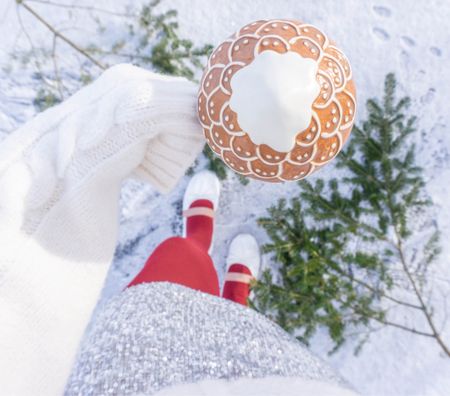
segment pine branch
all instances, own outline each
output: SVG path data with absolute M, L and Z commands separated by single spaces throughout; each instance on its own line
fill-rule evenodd
M 386 182 L 387 199 L 387 207 L 390 213 L 392 219 L 394 232 L 397 240 L 395 244 L 403 270 L 409 282 L 410 283 L 419 302 L 421 310 L 432 332 L 431 337 L 435 338 L 439 345 L 449 358 L 450 356 L 450 347 L 445 344 L 437 330 L 431 315 L 413 276 L 412 275 L 409 269 L 409 265 L 406 260 L 403 247 L 403 237 L 407 234 L 405 230 L 406 224 L 405 214 L 401 212 L 399 213 L 395 207 L 394 200 L 393 186 L 392 176 L 388 169 L 382 168 L 384 177 Z M 414 148 L 412 145 L 405 156 L 404 165 L 406 166 L 413 163 L 414 157 Z M 393 94 L 391 91 L 387 91 L 385 102 L 385 106 L 391 106 L 392 98 L 388 97 Z M 421 181 L 419 177 L 418 181 Z
M 385 83 L 385 94 L 381 102 L 375 99 L 367 101 L 368 119 L 355 129 L 349 143 L 337 159 L 337 165 L 346 172 L 342 177 L 328 180 L 317 179 L 314 185 L 307 181 L 299 182 L 300 192 L 287 206 L 286 200 L 280 200 L 277 206 L 269 208 L 269 216 L 258 221 L 270 239 L 263 251 L 272 253 L 280 266 L 278 273 L 279 285 L 274 290 L 272 276 L 266 276 L 255 286 L 255 305 L 271 313 L 272 317 L 289 331 L 302 332 L 301 339 L 306 342 L 318 327 L 326 326 L 335 344 L 333 351 L 345 342 L 347 326 L 368 326 L 373 322 L 397 328 L 410 333 L 435 339 L 448 357 L 449 347 L 442 338 L 433 319 L 432 308 L 423 298 L 423 288 L 426 284 L 425 271 L 440 253 L 436 231 L 425 244 L 416 248 L 413 259 L 408 262 L 403 243 L 414 234 L 410 222 L 413 214 L 431 204 L 425 193 L 421 168 L 415 164 L 415 147 L 407 139 L 415 130 L 415 117 L 407 118 L 404 112 L 410 104 L 409 98 L 395 99 L 395 77 L 388 74 Z M 385 317 L 391 307 L 400 307 L 404 310 L 424 315 L 429 332 Z M 412 300 L 394 297 L 389 290 L 412 287 Z M 378 302 L 389 302 L 388 309 Z M 315 296 L 307 299 L 304 294 Z M 359 243 L 354 246 L 355 237 Z

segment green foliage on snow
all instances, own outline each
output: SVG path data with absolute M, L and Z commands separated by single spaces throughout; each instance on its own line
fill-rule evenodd
M 128 10 L 122 13 L 113 13 L 119 20 L 118 27 L 100 16 L 110 15 L 110 11 L 88 6 L 85 10 L 91 12 L 97 24 L 97 39 L 84 47 L 73 48 L 80 61 L 80 68 L 68 70 L 61 64 L 58 49 L 63 39 L 54 33 L 52 49 L 35 48 L 22 55 L 22 64 L 31 66 L 36 69 L 33 78 L 37 86 L 37 91 L 33 103 L 37 110 L 42 111 L 59 103 L 82 86 L 91 82 L 103 68 L 122 62 L 130 63 L 165 74 L 185 77 L 193 81 L 203 69 L 204 64 L 213 47 L 209 43 L 198 47 L 190 40 L 180 36 L 176 10 L 158 11 L 161 0 L 151 0 L 140 8 L 137 12 Z M 222 179 L 226 178 L 229 168 L 205 146 L 204 153 L 208 161 L 208 168 L 214 171 Z
M 404 115 L 410 104 L 408 97 L 395 101 L 396 82 L 393 74 L 386 76 L 383 101 L 369 100 L 367 104 L 368 116 L 360 127 L 354 127 L 349 143 L 336 159 L 337 167 L 341 169 L 342 176 L 326 180 L 320 179 L 299 181 L 299 195 L 289 200 L 283 199 L 269 209 L 266 217 L 259 219 L 259 224 L 266 232 L 271 241 L 263 247 L 266 253 L 270 253 L 279 267 L 277 271 L 266 270 L 255 287 L 253 305 L 307 344 L 318 329 L 326 329 L 334 344 L 334 350 L 340 347 L 351 334 L 353 338 L 358 335 L 360 346 L 377 326 L 396 325 L 387 314 L 387 302 L 395 305 L 406 303 L 390 295 L 402 281 L 412 288 L 411 280 L 420 289 L 427 268 L 439 253 L 437 230 L 432 228 L 422 245 L 414 246 L 414 256 L 406 246 L 413 233 L 415 218 L 430 202 L 425 196 L 422 169 L 416 165 L 414 144 L 410 143 L 410 136 L 415 130 L 416 118 Z M 414 302 L 410 309 L 425 309 Z

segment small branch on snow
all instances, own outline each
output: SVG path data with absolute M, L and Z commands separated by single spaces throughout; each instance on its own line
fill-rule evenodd
M 97 66 L 103 70 L 105 70 L 107 67 L 100 62 L 66 36 L 57 30 L 24 1 L 22 0 L 16 0 L 17 4 L 25 9 L 30 13 L 51 31 L 55 36 L 59 38 L 65 42 L 75 50 L 84 56 Z
M 117 12 L 106 9 L 93 6 L 88 6 L 72 4 L 63 4 L 45 0 L 28 0 L 26 1 L 37 3 L 63 8 L 70 9 L 76 9 L 88 11 L 93 11 L 113 15 L 113 16 L 128 17 L 132 18 L 137 16 L 137 14 L 129 13 L 125 13 Z

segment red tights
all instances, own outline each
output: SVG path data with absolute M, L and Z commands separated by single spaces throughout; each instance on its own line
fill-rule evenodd
M 186 238 L 178 237 L 173 237 L 166 240 L 159 245 L 148 259 L 140 273 L 135 277 L 128 287 L 147 282 L 171 282 L 220 297 L 220 290 L 217 273 L 208 251 L 212 242 L 213 226 L 213 218 L 203 215 L 196 215 L 187 218 L 187 227 Z M 223 290 L 223 297 L 246 306 L 250 290 L 248 284 L 234 281 L 226 281 Z M 243 264 L 234 264 L 230 267 L 229 272 L 250 274 L 249 269 Z M 213 209 L 212 203 L 207 200 L 196 200 L 189 208 L 208 208 Z

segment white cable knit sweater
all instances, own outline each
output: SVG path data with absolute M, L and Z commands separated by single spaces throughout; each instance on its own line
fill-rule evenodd
M 145 179 L 162 192 L 170 190 L 192 162 L 203 146 L 201 129 L 196 120 L 196 86 L 185 79 L 161 76 L 130 65 L 118 65 L 108 70 L 97 80 L 61 104 L 42 113 L 7 138 L 0 146 L 0 391 L 3 395 L 62 395 L 82 335 L 97 300 L 114 252 L 118 226 L 118 198 L 122 180 L 133 174 Z
M 97 300 L 115 249 L 118 225 L 118 200 L 121 181 L 128 176 L 135 175 L 145 179 L 162 192 L 170 190 L 192 162 L 204 144 L 201 129 L 196 120 L 196 86 L 184 79 L 160 76 L 129 65 L 118 65 L 108 70 L 97 80 L 61 104 L 42 113 L 7 138 L 0 146 L 0 395 L 59 395 L 63 393 L 74 362 L 78 346 Z M 353 395 L 352 390 L 333 384 L 294 377 L 275 377 L 253 379 L 243 378 L 227 381 L 222 379 L 206 380 L 167 387 L 157 394 L 163 395 L 259 395 Z M 219 305 L 232 303 L 207 295 L 202 298 L 216 299 Z M 195 293 L 187 288 L 185 293 Z

